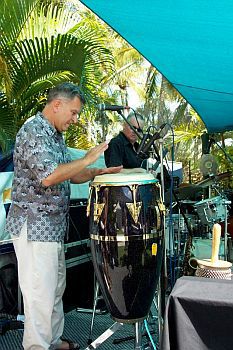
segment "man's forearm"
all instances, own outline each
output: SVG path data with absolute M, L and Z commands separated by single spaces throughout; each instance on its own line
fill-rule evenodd
M 74 183 L 78 184 L 79 183 L 83 183 L 88 181 L 92 179 L 96 176 L 101 174 L 102 173 L 102 169 L 94 168 L 86 168 L 78 173 L 78 174 L 71 178 L 71 182 Z
M 70 180 L 80 173 L 89 165 L 87 159 L 83 158 L 82 159 L 78 159 L 66 164 L 61 164 L 55 169 L 53 173 L 52 173 L 46 178 L 42 180 L 43 185 L 47 187 L 50 186 L 57 184 L 70 179 Z
M 75 160 L 69 163 L 65 164 L 61 164 L 56 168 L 52 174 L 51 174 L 46 178 L 42 180 L 42 184 L 47 187 L 50 186 L 69 180 L 76 179 L 85 168 L 96 161 L 102 153 L 106 150 L 108 146 L 107 142 L 103 142 L 88 151 L 83 158 Z M 82 182 L 87 181 L 92 178 L 91 176 L 88 180 L 88 176 L 86 176 L 86 180 Z

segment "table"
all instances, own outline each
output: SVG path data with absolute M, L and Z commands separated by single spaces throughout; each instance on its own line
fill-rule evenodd
M 233 280 L 227 280 L 213 279 L 193 277 L 180 277 L 177 281 L 168 299 L 164 317 L 164 325 L 161 338 L 160 350 L 233 350 Z

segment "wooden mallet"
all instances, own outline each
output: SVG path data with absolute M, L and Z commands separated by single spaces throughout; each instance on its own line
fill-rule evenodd
M 199 277 L 213 278 L 222 279 L 226 279 L 230 280 L 231 278 L 231 269 L 232 263 L 227 261 L 219 260 L 218 255 L 219 257 L 219 250 L 221 235 L 221 226 L 217 223 L 213 225 L 212 249 L 212 254 L 211 259 L 207 259 L 199 260 L 197 258 L 197 265 L 198 263 L 197 269 L 195 275 Z

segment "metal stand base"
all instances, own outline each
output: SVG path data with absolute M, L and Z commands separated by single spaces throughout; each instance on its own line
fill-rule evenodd
M 97 348 L 124 325 L 129 322 L 121 322 L 121 320 L 117 320 L 114 324 L 98 337 L 96 340 L 92 341 L 92 334 L 96 312 L 96 307 L 97 301 L 100 297 L 100 290 L 98 281 L 96 281 L 95 286 L 94 297 L 93 310 L 89 336 L 88 343 L 88 347 L 84 350 L 92 350 Z M 132 340 L 130 339 L 135 339 L 134 350 L 150 349 L 150 347 L 143 348 L 142 343 L 142 332 L 143 320 L 136 319 L 134 323 L 134 320 L 132 323 L 135 327 L 135 335 L 119 339 L 115 339 L 112 343 L 118 344 L 123 341 Z M 162 320 L 160 304 L 160 294 L 158 291 L 157 299 L 157 303 L 155 297 L 153 301 L 155 306 L 157 310 L 158 315 L 157 317 L 160 324 L 159 327 L 159 334 L 161 329 Z M 160 283 L 159 286 L 160 288 Z
M 85 313 L 89 313 L 93 314 L 94 310 L 95 309 L 83 308 L 76 308 L 77 313 L 78 312 Z M 96 316 L 97 315 L 102 315 L 107 313 L 108 312 L 107 310 L 97 309 L 95 311 Z
M 87 350 L 92 350 L 97 348 L 124 325 L 123 323 L 115 322 L 114 324 L 103 333 L 86 348 L 84 349 Z M 135 325 L 135 344 L 134 349 L 137 350 L 141 350 L 143 349 L 142 344 L 142 336 L 141 329 L 142 325 L 141 322 L 136 322 Z
M 135 322 L 135 350 L 141 350 L 142 348 L 142 335 L 141 330 L 142 326 L 141 322 L 137 322 L 136 324 Z
M 114 324 L 103 333 L 95 340 L 84 350 L 92 350 L 97 348 L 98 347 L 117 331 L 122 325 L 123 327 L 123 323 L 121 323 L 115 322 Z

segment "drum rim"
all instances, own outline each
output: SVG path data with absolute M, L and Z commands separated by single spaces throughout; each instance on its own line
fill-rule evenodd
M 222 200 L 223 202 L 224 198 L 223 197 L 219 195 L 220 196 L 215 196 L 210 198 L 204 199 L 194 204 L 194 207 L 205 204 L 205 203 L 214 202 L 220 202 Z
M 150 180 L 131 180 L 126 182 L 124 181 L 120 182 L 106 181 L 105 182 L 97 181 L 93 180 L 91 184 L 93 186 L 98 185 L 105 186 L 109 185 L 116 186 L 122 186 L 122 185 L 126 186 L 136 184 L 134 185 L 140 184 L 144 185 L 151 184 L 158 184 L 158 179 L 154 179 L 153 181 L 152 179 Z
M 117 173 L 115 174 L 108 174 L 98 175 L 92 180 L 91 184 L 102 185 L 100 184 L 121 186 L 123 184 L 130 184 L 128 185 L 137 184 L 144 184 L 157 183 L 160 181 L 156 178 L 155 178 L 153 174 L 149 173 L 141 173 L 129 174 Z
M 93 240 L 98 241 L 106 241 L 104 242 L 112 241 L 123 242 L 132 240 L 136 239 L 137 240 L 145 240 L 158 238 L 159 232 L 158 230 L 156 233 L 145 234 L 139 235 L 133 235 L 127 236 L 119 235 L 113 236 L 105 235 L 107 236 L 100 235 L 90 234 L 90 238 Z

